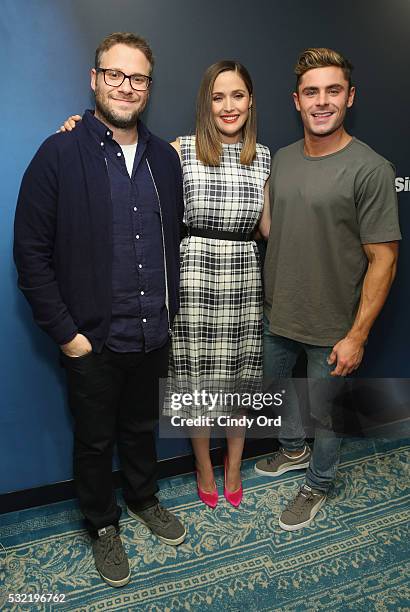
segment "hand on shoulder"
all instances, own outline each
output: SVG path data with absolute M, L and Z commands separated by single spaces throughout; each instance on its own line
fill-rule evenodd
M 65 132 L 71 132 L 76 126 L 76 122 L 81 121 L 81 116 L 77 114 L 71 116 L 67 119 L 65 121 L 60 127 L 57 131 L 62 133 Z
M 170 142 L 171 146 L 175 149 L 178 154 L 181 160 L 181 151 L 179 138 L 178 138 L 174 141 Z

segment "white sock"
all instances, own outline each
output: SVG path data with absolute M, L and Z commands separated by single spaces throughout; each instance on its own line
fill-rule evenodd
M 303 456 L 305 454 L 306 450 L 306 445 L 300 455 L 295 456 L 291 456 L 287 454 L 285 450 L 283 450 L 283 454 L 288 458 L 292 460 L 296 460 Z

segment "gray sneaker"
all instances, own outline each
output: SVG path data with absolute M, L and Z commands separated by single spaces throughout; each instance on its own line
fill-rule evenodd
M 92 550 L 96 567 L 102 578 L 106 583 L 113 587 L 120 587 L 126 585 L 130 579 L 130 572 L 129 563 L 119 534 L 113 524 L 98 530 L 98 538 L 92 540 Z
M 303 454 L 299 457 L 295 458 L 285 455 L 285 451 L 282 447 L 270 457 L 264 458 L 258 461 L 255 465 L 255 471 L 259 474 L 265 476 L 276 477 L 290 470 L 296 470 L 308 468 L 311 455 L 310 447 L 306 445 Z
M 295 531 L 307 526 L 311 523 L 319 510 L 326 500 L 326 493 L 312 488 L 305 484 L 301 488 L 293 500 L 289 502 L 286 508 L 281 514 L 279 520 L 279 526 L 286 531 Z
M 142 522 L 163 542 L 167 544 L 176 546 L 182 543 L 186 536 L 186 530 L 177 517 L 158 503 L 148 508 L 141 510 L 134 510 L 127 506 L 128 515 Z

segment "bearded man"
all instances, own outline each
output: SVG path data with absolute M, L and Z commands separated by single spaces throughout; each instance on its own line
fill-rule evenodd
M 120 508 L 117 504 L 112 483 L 113 446 L 117 444 L 123 479 L 123 493 L 129 515 L 145 523 L 166 544 L 177 545 L 185 539 L 186 531 L 177 518 L 159 504 L 157 498 L 157 468 L 154 430 L 158 414 L 158 380 L 167 374 L 169 336 L 172 320 L 178 308 L 179 258 L 179 231 L 183 210 L 182 182 L 179 158 L 172 147 L 149 132 L 139 118 L 148 101 L 153 63 L 152 51 L 144 39 L 131 33 L 114 33 L 102 41 L 96 51 L 95 66 L 91 71 L 91 87 L 95 94 L 95 111 L 87 110 L 76 131 L 52 135 L 43 143 L 23 176 L 16 213 L 14 251 L 20 287 L 30 304 L 35 320 L 60 348 L 60 358 L 67 374 L 69 404 L 74 418 L 74 478 L 81 508 L 90 534 L 96 567 L 104 580 L 113 587 L 125 585 L 130 579 L 129 565 L 119 534 Z

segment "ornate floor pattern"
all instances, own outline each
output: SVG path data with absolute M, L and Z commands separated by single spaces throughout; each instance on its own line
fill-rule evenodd
M 342 449 L 342 459 L 334 492 L 311 526 L 298 532 L 285 532 L 278 527 L 278 515 L 285 501 L 295 493 L 302 480 L 302 473 L 290 472 L 277 479 L 258 477 L 253 470 L 254 460 L 245 461 L 243 467 L 244 501 L 237 511 L 222 498 L 214 512 L 198 501 L 193 474 L 162 480 L 160 496 L 163 503 L 177 513 L 189 529 L 186 542 L 176 549 L 161 543 L 142 525 L 123 514 L 121 534 L 131 561 L 132 579 L 123 589 L 113 589 L 101 581 L 94 567 L 88 537 L 82 528 L 80 513 L 74 501 L 4 515 L 0 515 L 0 541 L 6 549 L 7 555 L 0 549 L 0 609 L 4 611 L 25 610 L 61 610 L 93 612 L 110 610 L 156 612 L 219 611 L 224 608 L 230 612 L 315 612 L 320 610 L 402 612 L 410 610 L 410 556 L 409 552 L 410 484 L 410 440 L 389 442 L 363 440 L 345 443 Z M 8 593 L 61 594 L 66 600 L 62 603 L 7 604 Z M 217 475 L 218 489 L 222 491 L 222 473 L 219 469 Z

